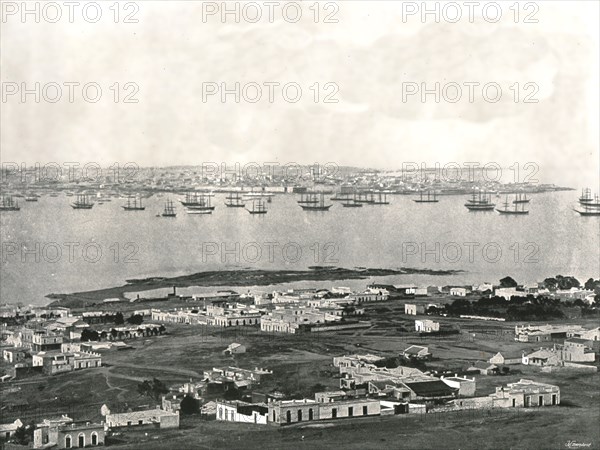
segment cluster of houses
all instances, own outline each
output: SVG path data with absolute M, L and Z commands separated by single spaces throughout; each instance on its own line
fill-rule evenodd
M 502 351 L 495 354 L 486 361 L 475 361 L 466 371 L 485 375 L 497 374 L 503 366 L 516 365 L 520 364 L 525 365 L 545 367 L 569 367 L 573 369 L 579 369 L 593 371 L 597 371 L 596 362 L 596 352 L 594 347 L 598 348 L 598 339 L 591 339 L 597 336 L 598 328 L 587 330 L 578 326 L 561 326 L 553 327 L 547 326 L 539 327 L 543 330 L 542 334 L 538 334 L 538 327 L 522 326 L 515 329 L 518 333 L 516 339 L 521 342 L 535 342 L 555 340 L 568 335 L 584 336 L 588 338 L 568 337 L 560 343 L 554 343 L 550 346 L 520 351 Z M 530 331 L 534 334 L 529 334 L 526 330 Z
M 238 303 L 231 303 L 225 300 L 214 301 L 202 308 L 181 308 L 168 311 L 152 310 L 152 320 L 159 322 L 226 327 L 251 326 L 260 325 L 261 331 L 275 333 L 291 333 L 329 331 L 347 328 L 363 328 L 371 326 L 369 322 L 359 320 L 365 310 L 358 305 L 368 302 L 386 300 L 388 294 L 382 290 L 368 289 L 363 293 L 345 292 L 345 288 L 334 288 L 335 295 L 340 297 L 324 298 L 330 291 L 324 290 L 320 291 L 312 289 L 292 290 L 284 293 L 274 292 L 266 296 L 257 296 L 253 305 Z
M 576 287 L 566 290 L 559 289 L 552 291 L 544 287 L 542 283 L 536 283 L 528 285 L 523 285 L 515 287 L 504 287 L 486 283 L 474 286 L 464 286 L 456 287 L 446 286 L 440 289 L 438 293 L 448 295 L 452 297 L 482 296 L 486 295 L 490 297 L 501 297 L 509 301 L 513 297 L 524 297 L 531 296 L 535 297 L 542 296 L 560 299 L 565 301 L 579 299 L 590 305 L 594 303 L 595 299 L 595 295 L 594 291 Z
M 97 351 L 113 347 L 118 349 L 129 348 L 122 340 L 162 334 L 165 330 L 164 325 L 153 323 L 115 325 L 105 326 L 114 320 L 115 312 L 84 312 L 73 316 L 68 308 L 52 307 L 54 308 L 27 309 L 27 321 L 23 324 L 13 324 L 1 323 L 0 328 L 0 350 L 4 361 L 11 365 L 7 378 L 18 378 L 39 372 L 49 375 L 76 370 L 100 367 L 103 359 Z M 94 333 L 94 341 L 81 341 L 84 333 Z M 140 310 L 140 315 L 150 313 L 149 309 L 147 313 Z
M 526 325 L 518 326 L 515 326 L 515 340 L 521 342 L 537 342 L 550 341 L 562 338 L 578 338 L 593 342 L 600 341 L 600 327 L 596 327 L 591 329 L 587 329 L 580 325 Z
M 436 411 L 448 411 L 464 409 L 505 408 L 521 408 L 560 405 L 560 388 L 556 386 L 525 379 L 496 388 L 495 392 L 485 396 L 476 396 L 476 379 L 465 376 L 446 376 L 436 377 L 412 367 L 385 368 L 380 363 L 385 359 L 375 355 L 365 354 L 361 355 L 347 355 L 333 358 L 333 365 L 340 370 L 340 389 L 336 391 L 316 392 L 314 398 L 294 399 L 268 398 L 256 402 L 216 400 L 216 419 L 222 421 L 257 424 L 285 425 L 305 422 L 399 414 L 420 414 Z M 427 359 L 431 356 L 426 347 L 412 346 L 403 351 L 402 356 L 409 358 Z
M 559 405 L 561 400 L 559 387 L 526 379 L 497 388 L 490 395 L 476 396 L 476 378 L 456 375 L 438 377 L 414 367 L 402 366 L 387 368 L 383 357 L 369 354 L 355 354 L 334 357 L 332 362 L 339 372 L 339 390 L 316 392 L 313 398 L 289 399 L 280 393 L 255 396 L 253 391 L 265 378 L 274 375 L 271 370 L 261 368 L 247 369 L 236 367 L 213 368 L 204 372 L 200 383 L 186 383 L 177 390 L 162 397 L 162 404 L 154 408 L 137 411 L 113 412 L 105 405 L 101 407 L 102 422 L 75 422 L 67 416 L 45 420 L 35 426 L 33 448 L 79 448 L 105 445 L 107 432 L 139 428 L 163 429 L 178 428 L 182 401 L 187 395 L 201 401 L 204 396 L 217 396 L 218 400 L 203 404 L 202 413 L 219 421 L 280 426 L 299 423 L 350 418 L 361 418 L 400 414 L 423 414 L 428 412 L 491 408 L 523 408 Z M 409 361 L 429 360 L 432 356 L 427 347 L 412 344 L 398 355 Z M 221 399 L 230 389 L 245 390 L 251 393 L 251 401 Z M 7 439 L 23 424 L 17 421 L 0 426 L 1 437 Z M 76 361 L 77 349 L 72 343 L 65 359 L 69 365 Z M 44 354 L 35 358 L 43 364 L 59 360 Z M 233 344 L 227 351 L 234 351 L 241 344 Z
M 166 429 L 179 428 L 179 412 L 172 412 L 164 410 L 158 407 L 150 409 L 117 413 L 112 413 L 107 406 L 103 405 L 100 412 L 103 417 L 102 421 L 97 422 L 85 421 L 74 421 L 71 417 L 64 415 L 54 418 L 44 419 L 35 425 L 33 432 L 33 440 L 28 448 L 39 449 L 55 448 L 60 449 L 83 448 L 104 446 L 106 442 L 106 437 L 109 432 L 117 432 L 130 429 Z M 24 426 L 22 421 L 18 419 L 11 423 L 0 425 L 0 440 L 8 440 L 15 435 L 17 429 Z

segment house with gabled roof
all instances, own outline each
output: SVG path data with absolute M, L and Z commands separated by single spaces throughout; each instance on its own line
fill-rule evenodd
M 522 364 L 526 365 L 549 366 L 553 366 L 560 365 L 561 361 L 561 357 L 560 353 L 556 351 L 556 348 L 551 349 L 541 348 L 540 349 L 531 353 L 527 354 L 524 353 L 522 357 Z
M 477 361 L 473 363 L 472 362 L 469 368 L 467 368 L 467 372 L 472 372 L 479 373 L 482 375 L 489 375 L 494 374 L 498 372 L 498 366 L 489 362 L 485 361 Z
M 520 364 L 522 361 L 522 352 L 498 352 L 489 359 L 489 363 L 497 365 L 503 365 Z

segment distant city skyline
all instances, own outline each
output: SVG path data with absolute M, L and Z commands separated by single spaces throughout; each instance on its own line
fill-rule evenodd
M 139 23 L 85 22 L 38 23 L 9 20 L 2 26 L 2 81 L 32 88 L 33 83 L 95 82 L 102 87 L 103 98 L 97 103 L 59 101 L 35 103 L 31 94 L 24 104 L 15 94 L 2 101 L 1 136 L 2 162 L 96 161 L 103 165 L 133 161 L 142 166 L 190 165 L 203 162 L 331 162 L 346 166 L 366 166 L 378 169 L 400 168 L 403 162 L 495 162 L 504 167 L 531 162 L 539 164 L 542 180 L 562 185 L 599 188 L 600 159 L 598 129 L 598 37 L 594 22 L 598 15 L 598 2 L 541 3 L 534 23 L 514 23 L 507 13 L 501 22 L 422 23 L 416 18 L 403 23 L 401 4 L 349 2 L 339 4 L 338 23 L 316 23 L 307 19 L 294 24 L 279 20 L 271 24 L 203 22 L 201 7 L 191 4 L 140 3 Z M 221 101 L 218 94 L 203 100 L 204 83 L 249 84 L 298 82 L 304 93 L 299 103 L 283 102 L 278 91 L 274 102 Z M 416 94 L 403 101 L 404 83 L 448 84 L 497 82 L 504 90 L 498 103 L 483 101 L 479 89 L 474 102 L 420 101 Z M 337 103 L 324 103 L 325 83 L 335 83 Z M 123 103 L 125 96 L 133 92 L 123 86 L 130 81 L 140 89 L 134 96 L 138 103 Z M 536 83 L 535 103 L 523 103 L 524 97 L 534 92 L 524 88 L 526 83 Z M 319 83 L 320 101 L 314 103 L 314 83 Z M 519 102 L 514 102 L 515 83 L 519 83 Z M 30 48 L 31 40 L 44 43 L 43 47 Z M 115 90 L 121 95 L 115 104 Z

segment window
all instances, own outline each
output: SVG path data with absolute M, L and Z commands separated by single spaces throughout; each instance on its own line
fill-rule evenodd
M 96 432 L 93 432 L 91 435 L 91 444 L 94 445 L 98 445 L 98 436 Z
M 85 447 L 85 435 L 82 433 L 81 432 L 78 436 L 78 447 L 81 448 Z
M 314 409 L 310 408 L 308 414 L 308 420 L 311 421 L 313 420 L 313 410 Z
M 512 401 L 512 407 L 516 407 L 516 399 L 513 398 Z
M 348 410 L 348 416 L 351 417 L 353 416 L 353 407 L 349 407 Z
M 70 435 L 67 435 L 65 438 L 65 448 L 71 448 L 72 446 L 72 439 Z
M 273 422 L 276 422 L 276 413 L 277 412 L 273 411 L 272 417 Z
M 286 417 L 287 423 L 291 423 L 291 411 L 288 410 L 286 413 Z
M 538 399 L 538 406 L 543 406 L 544 402 L 543 400 L 543 396 L 541 394 Z
M 332 418 L 335 418 L 333 419 L 337 418 L 337 408 L 333 408 L 332 411 Z
M 552 405 L 556 405 L 557 403 L 557 398 L 556 394 L 552 394 Z
M 143 424 L 143 420 L 141 419 L 139 420 L 138 421 L 138 425 L 142 425 Z
M 298 410 L 297 417 L 298 417 L 298 421 L 301 422 L 302 420 L 302 410 Z

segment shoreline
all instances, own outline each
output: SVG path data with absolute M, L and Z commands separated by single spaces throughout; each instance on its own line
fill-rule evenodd
M 183 288 L 187 287 L 262 286 L 287 283 L 318 281 L 357 280 L 378 277 L 415 274 L 436 276 L 455 275 L 465 272 L 461 270 L 441 270 L 406 268 L 392 269 L 358 268 L 349 269 L 345 268 L 318 266 L 313 266 L 305 270 L 268 270 L 248 269 L 199 272 L 192 274 L 173 277 L 155 277 L 127 280 L 125 285 L 101 289 L 65 294 L 52 293 L 45 296 L 53 301 L 47 306 L 67 306 L 79 303 L 94 303 L 109 298 L 117 298 L 124 299 L 124 293 L 132 291 L 146 291 L 163 288 Z

